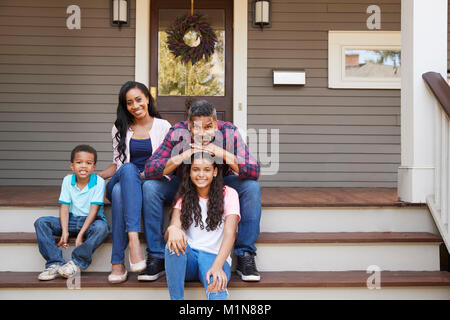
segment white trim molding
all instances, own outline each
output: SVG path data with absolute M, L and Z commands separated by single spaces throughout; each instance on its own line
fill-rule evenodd
M 345 53 L 346 50 L 390 50 L 401 51 L 401 31 L 329 31 L 328 36 L 328 70 L 329 88 L 383 89 L 400 89 L 401 83 L 400 77 L 396 78 L 379 77 L 375 78 L 363 77 L 350 77 L 345 75 L 346 58 Z
M 140 82 L 144 84 L 149 88 L 150 54 L 150 0 L 136 0 L 136 8 L 135 51 L 135 81 Z
M 434 182 L 433 178 L 435 167 L 418 167 L 400 166 L 398 169 L 398 194 L 399 198 L 403 201 L 419 203 L 426 203 L 426 198 L 434 189 Z
M 233 49 L 233 123 L 238 127 L 243 138 L 245 139 L 247 128 L 247 49 L 248 27 L 248 0 L 234 0 L 234 8 Z
M 447 0 L 435 0 L 431 1 L 415 0 L 402 0 L 401 5 L 402 76 L 401 83 L 401 165 L 398 170 L 398 193 L 400 200 L 415 203 L 425 203 L 428 196 L 434 194 L 435 156 L 435 150 L 437 143 L 435 135 L 436 121 L 436 102 L 434 96 L 428 91 L 427 86 L 422 77 L 423 73 L 432 71 L 441 73 L 444 78 L 447 74 Z
M 234 25 L 233 32 L 233 117 L 233 122 L 239 129 L 241 134 L 245 139 L 247 127 L 247 59 L 248 5 L 247 1 L 239 0 L 234 0 L 234 6 L 233 21 Z M 149 87 L 150 57 L 150 0 L 136 0 L 136 29 L 135 52 L 135 80 L 143 83 Z

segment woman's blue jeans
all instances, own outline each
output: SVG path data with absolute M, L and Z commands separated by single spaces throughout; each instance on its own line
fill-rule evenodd
M 173 254 L 165 247 L 165 262 L 166 278 L 171 299 L 174 300 L 184 300 L 184 287 L 185 281 L 196 281 L 200 280 L 205 288 L 206 296 L 208 300 L 226 300 L 228 295 L 227 290 L 216 292 L 208 292 L 207 290 L 208 284 L 206 280 L 206 274 L 211 267 L 217 255 L 200 250 L 193 249 L 188 245 L 184 254 L 180 253 L 178 257 L 174 252 Z M 226 261 L 223 268 L 229 282 L 230 281 L 231 271 L 229 264 Z M 210 277 L 210 284 L 212 281 L 212 277 Z
M 142 186 L 145 180 L 141 179 L 139 171 L 135 165 L 131 163 L 125 163 L 116 171 L 106 186 L 106 195 L 112 204 L 112 249 L 111 264 L 124 264 L 124 252 L 128 244 L 128 232 L 141 232 L 142 196 Z
M 45 216 L 37 219 L 34 224 L 40 253 L 46 261 L 45 268 L 55 264 L 62 265 L 66 263 L 62 254 L 61 248 L 57 247 L 54 236 L 61 236 L 62 232 L 60 218 L 51 216 Z M 98 216 L 85 232 L 85 239 L 83 243 L 72 251 L 72 261 L 82 269 L 86 269 L 92 263 L 92 255 L 97 248 L 105 241 L 109 233 L 109 228 L 107 223 Z M 69 236 L 77 236 L 84 224 L 86 217 L 75 216 L 70 213 L 69 216 L 68 226 Z

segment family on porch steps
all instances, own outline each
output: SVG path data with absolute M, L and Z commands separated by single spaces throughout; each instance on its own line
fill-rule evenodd
M 93 252 L 106 238 L 108 231 L 103 214 L 104 179 L 110 179 L 106 186 L 106 196 L 112 203 L 112 244 L 110 283 L 119 283 L 127 280 L 128 272 L 125 266 L 125 248 L 129 248 L 130 271 L 138 272 L 138 281 L 155 281 L 165 272 L 171 299 L 184 299 L 184 281 L 200 280 L 204 285 L 208 299 L 227 299 L 227 284 L 230 279 L 231 253 L 233 246 L 237 259 L 237 272 L 243 281 L 259 281 L 260 277 L 255 264 L 256 247 L 255 243 L 260 231 L 261 205 L 261 190 L 257 181 L 260 171 L 259 163 L 250 153 L 248 147 L 233 124 L 218 120 L 214 106 L 204 100 L 192 102 L 187 114 L 187 120 L 171 126 L 168 121 L 162 119 L 146 86 L 140 83 L 129 81 L 123 85 L 119 92 L 117 118 L 112 129 L 113 164 L 95 175 L 96 152 L 89 146 L 78 146 L 72 153 L 70 165 L 74 173 L 64 179 L 60 199 L 60 219 L 45 217 L 38 219 L 35 224 L 40 252 L 46 260 L 46 268 L 38 277 L 42 280 L 51 280 L 60 275 L 68 277 L 89 266 Z M 67 247 L 68 234 L 78 234 L 71 261 L 66 264 L 58 247 Z M 147 260 L 142 255 L 139 234 L 141 227 L 141 213 L 147 246 Z M 163 228 L 165 204 L 172 207 L 170 223 L 165 234 Z M 52 236 L 61 236 L 59 243 L 52 243 Z M 80 259 L 78 252 L 84 253 Z

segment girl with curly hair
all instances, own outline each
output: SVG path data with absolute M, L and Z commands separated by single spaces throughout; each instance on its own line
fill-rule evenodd
M 232 187 L 224 186 L 221 163 L 209 153 L 198 151 L 191 156 L 190 163 L 184 166 L 183 176 L 176 198 L 177 200 L 172 212 L 171 222 L 165 234 L 166 245 L 165 256 L 166 277 L 170 294 L 172 300 L 184 300 L 184 281 L 191 281 L 200 280 L 205 287 L 207 300 L 226 300 L 228 293 L 226 287 L 231 275 L 231 260 L 230 253 L 233 247 L 238 223 L 240 219 L 239 200 L 238 194 Z

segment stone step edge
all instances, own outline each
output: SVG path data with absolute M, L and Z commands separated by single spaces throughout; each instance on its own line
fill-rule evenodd
M 272 288 L 279 287 L 288 288 L 311 287 L 328 287 L 332 288 L 347 287 L 360 287 L 367 288 L 367 281 L 372 274 L 365 271 L 319 271 L 313 272 L 286 271 L 284 272 L 261 272 L 261 281 L 257 282 L 243 282 L 238 275 L 233 273 L 228 288 Z M 380 271 L 380 278 L 379 287 L 424 287 L 422 286 L 450 287 L 450 272 L 442 271 Z M 137 280 L 136 274 L 130 273 L 127 281 L 120 284 L 110 284 L 107 280 L 108 272 L 86 272 L 81 274 L 79 284 L 83 288 L 167 288 L 166 278 L 164 276 L 153 282 L 142 282 Z M 44 288 L 62 288 L 67 287 L 67 280 L 63 278 L 59 278 L 49 281 L 41 281 L 37 279 L 39 272 L 0 272 L 0 288 L 21 288 L 25 289 Z M 202 287 L 199 281 L 185 283 L 187 287 Z

